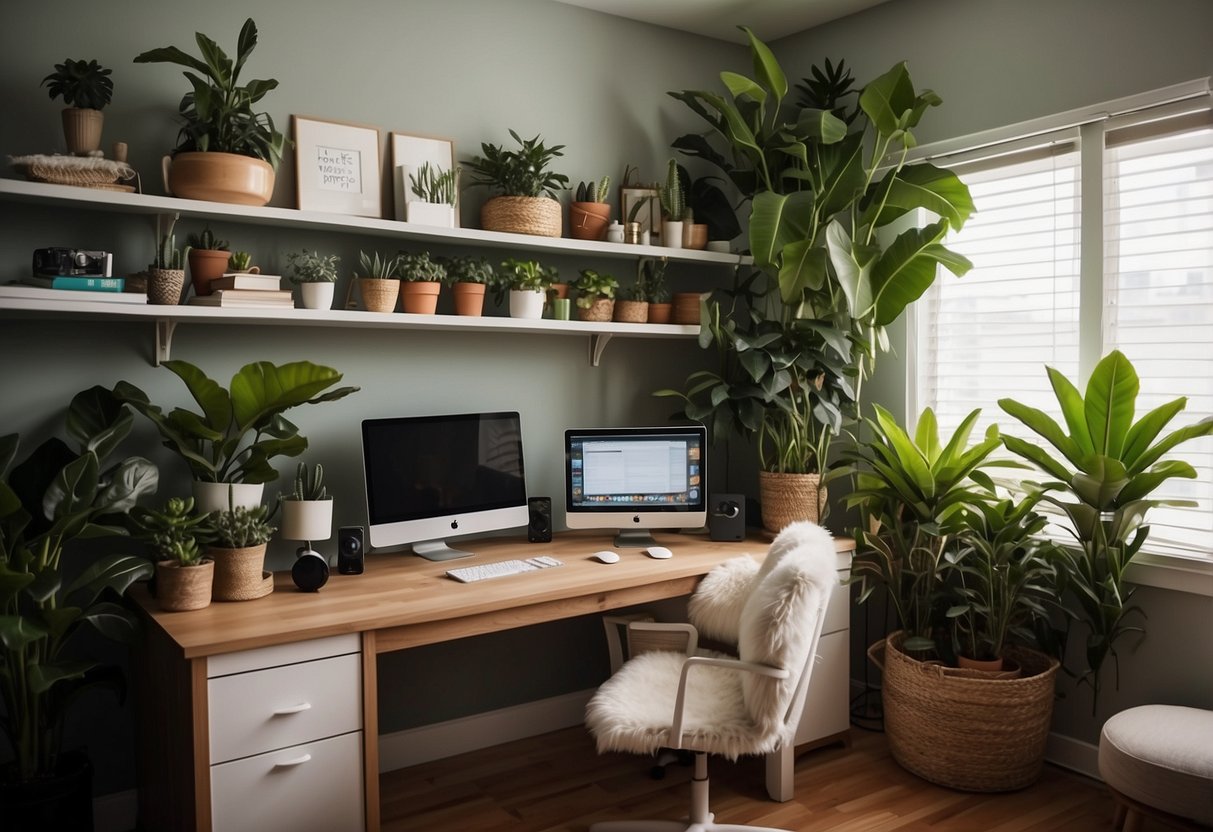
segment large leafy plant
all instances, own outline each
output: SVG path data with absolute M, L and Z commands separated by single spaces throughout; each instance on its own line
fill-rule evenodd
M 45 77 L 41 83 L 48 86 L 48 92 L 51 99 L 61 97 L 67 107 L 101 110 L 110 103 L 113 91 L 112 70 L 103 67 L 94 59 L 88 61 L 69 59 L 65 59 L 63 63 L 54 65 L 54 72 Z
M 117 601 L 132 582 L 150 576 L 152 565 L 145 559 L 117 553 L 90 560 L 71 578 L 68 562 L 81 553 L 71 547 L 78 540 L 126 533 L 109 519 L 130 510 L 141 496 L 156 491 L 159 472 L 150 461 L 133 455 L 111 465 L 108 460 L 131 429 L 133 416 L 104 388 L 95 387 L 75 395 L 67 411 L 66 428 L 72 444 L 56 437 L 44 441 L 22 462 L 10 468 L 20 443 L 16 433 L 0 437 L 0 641 L 3 645 L 3 662 L 0 666 L 0 695 L 5 709 L 0 725 L 15 753 L 15 778 L 22 782 L 55 773 L 66 709 L 82 687 L 114 681 L 116 671 L 76 652 L 79 632 L 92 629 L 111 639 L 126 640 L 136 632 L 133 615 Z
M 1066 428 L 1044 412 L 1007 398 L 999 401 L 1001 408 L 1043 439 L 1053 450 L 1013 436 L 1002 437 L 1006 447 L 1052 478 L 1039 484 L 1043 501 L 1056 507 L 1065 516 L 1067 529 L 1078 547 L 1064 549 L 1062 562 L 1080 606 L 1080 619 L 1089 629 L 1085 652 L 1087 668 L 1080 679 L 1091 685 L 1097 701 L 1102 668 L 1109 656 L 1117 660 L 1117 643 L 1127 634 L 1142 629 L 1128 623 L 1138 608 L 1130 602 L 1134 589 L 1125 583 L 1125 569 L 1141 549 L 1150 531 L 1145 518 L 1153 507 L 1195 505 L 1189 501 L 1159 499 L 1149 496 L 1165 482 L 1175 478 L 1196 478 L 1196 472 L 1188 462 L 1163 457 L 1185 441 L 1213 434 L 1213 416 L 1163 435 L 1165 428 L 1187 405 L 1183 396 L 1158 407 L 1134 421 L 1140 382 L 1132 363 L 1118 350 L 1098 362 L 1083 393 L 1057 369 L 1046 368 Z
M 338 400 L 360 389 L 356 387 L 329 389 L 343 378 L 335 369 L 303 361 L 277 365 L 262 361 L 243 366 L 233 377 L 227 389 L 185 360 L 170 360 L 162 364 L 182 380 L 201 412 L 177 408 L 166 413 L 139 388 L 122 380 L 113 389 L 117 398 L 151 420 L 160 432 L 164 446 L 178 454 L 188 464 L 195 479 L 208 482 L 261 483 L 274 481 L 279 474 L 269 462 L 277 456 L 299 456 L 308 446 L 308 441 L 283 414 L 296 406 Z
M 711 128 L 707 136 L 683 137 L 675 145 L 720 167 L 752 203 L 749 244 L 759 273 L 740 277 L 730 290 L 715 293 L 704 307 L 700 344 L 718 349 L 719 368 L 690 375 L 684 391 L 659 391 L 684 397 L 686 416 L 714 424 L 716 434 L 734 428 L 757 439 L 764 469 L 795 473 L 820 472 L 824 467 L 830 440 L 855 413 L 862 381 L 888 340 L 884 329 L 930 286 L 940 265 L 961 276 L 971 263 L 941 244 L 947 231 L 961 227 L 974 208 L 966 186 L 951 172 L 928 164 L 906 165 L 915 129 L 928 108 L 941 102 L 931 91 L 916 92 L 905 65 L 900 63 L 862 89 L 850 124 L 839 102 L 849 81 L 839 80 L 827 89 L 806 89 L 811 106 L 797 106 L 788 101 L 788 80 L 768 47 L 743 27 L 749 39 L 755 77 L 722 71 L 726 94 L 703 91 L 671 92 L 704 119 Z M 939 217 L 934 222 L 905 229 L 885 247 L 881 238 L 894 222 L 908 223 L 921 208 Z M 712 142 L 725 144 L 726 152 L 716 150 Z
M 194 35 L 201 57 L 196 58 L 173 46 L 149 50 L 134 58 L 135 63 L 172 63 L 186 67 L 185 76 L 194 88 L 181 99 L 179 110 L 185 122 L 179 133 L 179 142 L 174 152 L 215 151 L 245 155 L 264 160 L 277 170 L 287 140 L 275 127 L 271 116 L 263 112 L 255 112 L 254 105 L 279 85 L 275 79 L 253 80 L 241 86 L 238 82 L 240 72 L 257 44 L 258 34 L 254 21 L 249 17 L 239 33 L 236 57 L 234 61 L 209 37 L 199 32 Z
M 475 156 L 466 163 L 473 176 L 472 184 L 489 186 L 503 196 L 546 197 L 556 199 L 556 190 L 567 189 L 569 181 L 566 175 L 553 172 L 549 169 L 554 159 L 563 156 L 564 145 L 545 146 L 538 135 L 529 140 L 523 140 L 512 128 L 508 133 L 520 145 L 518 150 L 507 150 L 499 145 L 482 143 L 482 156 Z

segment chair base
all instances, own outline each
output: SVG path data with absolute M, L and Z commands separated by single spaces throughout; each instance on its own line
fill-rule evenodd
M 589 832 L 788 832 L 788 830 L 744 825 L 714 823 L 709 815 L 709 820 L 697 823 L 686 821 L 663 821 L 659 820 L 643 821 L 611 821 L 592 824 Z

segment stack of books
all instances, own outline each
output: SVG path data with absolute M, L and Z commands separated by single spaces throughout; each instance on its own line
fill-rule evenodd
M 211 281 L 212 294 L 205 296 L 195 296 L 188 301 L 192 305 L 226 307 L 230 308 L 243 307 L 295 308 L 292 292 L 280 288 L 281 276 L 275 275 L 240 273 L 225 273 L 222 277 Z
M 125 292 L 125 279 L 115 277 L 58 275 L 54 276 L 32 276 L 13 283 L 0 285 L 0 297 L 21 298 L 36 300 L 77 300 L 93 302 L 146 304 L 147 298 L 144 293 Z

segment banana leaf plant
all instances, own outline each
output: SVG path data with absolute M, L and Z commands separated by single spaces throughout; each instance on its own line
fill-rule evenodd
M 1012 435 L 1002 437 L 1007 448 L 1053 479 L 1035 484 L 1042 492 L 1041 500 L 1059 509 L 1077 546 L 1063 549 L 1063 566 L 1079 605 L 1079 618 L 1089 630 L 1085 648 L 1086 667 L 1079 680 L 1092 686 L 1094 710 L 1101 685 L 1101 671 L 1110 656 L 1118 666 L 1117 644 L 1130 632 L 1144 632 L 1142 627 L 1129 623 L 1140 608 L 1130 602 L 1135 589 L 1125 583 L 1125 570 L 1146 541 L 1150 530 L 1145 521 L 1150 509 L 1160 506 L 1194 506 L 1193 501 L 1150 498 L 1163 483 L 1174 478 L 1193 479 L 1198 475 L 1189 462 L 1162 458 L 1187 440 L 1213 435 L 1213 416 L 1163 435 L 1164 428 L 1187 406 L 1184 396 L 1161 405 L 1135 421 L 1136 402 L 1141 382 L 1130 360 L 1119 351 L 1112 351 L 1097 364 L 1083 393 L 1057 369 L 1046 368 L 1066 428 L 1044 412 L 1008 398 L 998 401 L 1002 409 L 1044 440 L 1054 451 Z
M 83 539 L 126 534 L 114 520 L 158 487 L 158 470 L 152 462 L 134 455 L 111 465 L 108 459 L 131 430 L 133 415 L 102 387 L 93 387 L 74 396 L 67 411 L 66 430 L 73 444 L 53 436 L 10 469 L 20 443 L 16 433 L 0 437 L 0 641 L 3 645 L 3 661 L 0 665 L 0 699 L 5 707 L 0 725 L 14 752 L 15 762 L 0 778 L 26 782 L 56 773 L 65 712 L 76 695 L 86 686 L 113 683 L 118 670 L 102 666 L 79 650 L 77 634 L 90 628 L 113 640 L 128 640 L 136 633 L 134 615 L 117 601 L 133 582 L 150 576 L 153 566 L 144 558 L 121 554 L 104 555 L 78 567 L 70 562 L 82 553 L 71 544 Z
M 267 362 L 255 362 L 242 367 L 233 377 L 227 389 L 189 362 L 173 359 L 162 364 L 182 380 L 201 412 L 176 407 L 167 413 L 152 403 L 142 389 L 122 380 L 113 389 L 115 397 L 152 421 L 159 431 L 165 447 L 179 455 L 186 462 L 195 478 L 203 482 L 270 483 L 279 476 L 270 461 L 279 456 L 298 457 L 308 446 L 308 441 L 283 414 L 296 406 L 339 400 L 361 388 L 348 386 L 327 390 L 343 378 L 335 369 L 303 361 L 277 365 Z
M 906 165 L 916 128 L 927 110 L 941 101 L 932 91 L 916 92 L 905 65 L 900 63 L 862 89 L 851 123 L 839 115 L 837 89 L 803 107 L 790 102 L 788 80 L 769 48 L 746 28 L 755 77 L 722 71 L 726 94 L 703 91 L 672 92 L 711 126 L 708 136 L 682 137 L 674 146 L 719 166 L 752 202 L 749 224 L 750 249 L 759 273 L 738 279 L 731 289 L 714 293 L 703 308 L 700 345 L 718 347 L 719 368 L 688 377 L 683 391 L 665 390 L 657 394 L 683 397 L 686 415 L 722 427 L 734 426 L 766 445 L 764 469 L 798 473 L 822 472 L 830 437 L 839 434 L 844 420 L 856 418 L 862 382 L 887 344 L 885 328 L 930 286 L 940 265 L 960 276 L 972 265 L 941 243 L 948 231 L 962 226 L 974 208 L 967 188 L 953 172 L 927 164 Z M 907 225 L 923 209 L 939 219 L 905 229 L 885 248 L 881 239 L 894 222 Z M 711 141 L 724 142 L 727 154 L 716 150 Z

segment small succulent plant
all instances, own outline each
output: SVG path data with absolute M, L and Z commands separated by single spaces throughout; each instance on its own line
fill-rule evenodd
M 323 466 L 317 462 L 309 471 L 308 465 L 301 461 L 297 467 L 293 490 L 289 495 L 284 495 L 283 499 L 302 501 L 315 501 L 331 499 L 324 484 L 324 473 Z
M 610 176 L 603 176 L 596 186 L 592 180 L 588 182 L 584 181 L 580 182 L 575 193 L 575 202 L 589 202 L 606 203 L 611 181 Z
M 360 255 L 358 276 L 363 278 L 378 279 L 394 279 L 398 277 L 399 257 L 381 258 L 378 252 L 374 252 L 370 255 L 360 250 Z
M 251 508 L 239 506 L 229 510 L 223 510 L 212 513 L 216 541 L 219 546 L 226 548 L 242 548 L 259 545 L 269 541 L 276 529 L 269 521 L 269 509 L 262 504 Z

